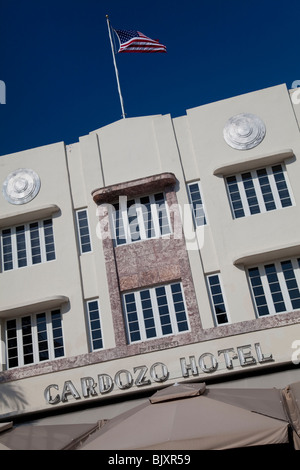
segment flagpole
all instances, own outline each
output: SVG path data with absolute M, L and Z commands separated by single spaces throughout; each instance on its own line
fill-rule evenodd
M 106 15 L 110 41 L 113 58 L 114 65 L 117 82 L 118 89 L 120 100 L 121 107 L 122 111 L 122 118 L 125 118 L 126 116 L 125 114 L 123 100 L 120 87 L 118 71 L 116 63 L 115 56 L 112 39 L 111 35 L 111 31 L 109 19 L 108 15 Z

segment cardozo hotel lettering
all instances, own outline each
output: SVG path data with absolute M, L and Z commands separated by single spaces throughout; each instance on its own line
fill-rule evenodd
M 140 365 L 135 367 L 131 370 L 125 369 L 120 369 L 112 376 L 106 373 L 101 373 L 97 374 L 97 378 L 87 376 L 80 378 L 80 384 L 75 384 L 70 380 L 66 380 L 61 387 L 55 383 L 48 385 L 44 391 L 44 395 L 47 403 L 53 405 L 60 403 L 65 403 L 72 399 L 79 400 L 83 398 L 92 398 L 101 395 L 105 395 L 117 390 L 127 390 L 137 387 L 149 386 L 153 383 L 161 383 L 178 379 L 177 374 L 173 371 L 163 362 L 156 362 L 149 367 L 145 365 Z M 213 373 L 217 371 L 221 360 L 227 370 L 231 370 L 235 367 L 245 367 L 274 361 L 272 354 L 264 354 L 261 347 L 260 343 L 255 343 L 254 346 L 249 344 L 240 346 L 236 348 L 229 348 L 218 350 L 216 355 L 209 352 L 205 352 L 198 357 L 191 355 L 187 357 L 182 357 L 178 359 L 182 378 L 195 377 L 205 374 Z

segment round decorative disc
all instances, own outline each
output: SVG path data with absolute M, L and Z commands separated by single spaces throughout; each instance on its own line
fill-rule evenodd
M 229 119 L 226 124 L 223 132 L 224 138 L 227 144 L 233 148 L 241 150 L 245 150 L 250 149 L 260 144 L 263 139 L 264 139 L 266 131 L 264 122 L 257 116 L 252 114 L 247 114 L 243 113 L 234 116 Z
M 3 194 L 5 198 L 9 203 L 14 204 L 24 204 L 29 202 L 38 194 L 40 187 L 40 178 L 33 170 L 29 169 L 19 169 L 8 175 L 6 179 L 3 184 Z

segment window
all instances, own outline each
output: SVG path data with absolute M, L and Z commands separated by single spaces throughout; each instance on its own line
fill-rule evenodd
M 170 224 L 166 201 L 163 193 L 160 193 L 129 200 L 125 197 L 120 199 L 119 203 L 113 205 L 114 210 L 112 210 L 111 214 L 115 243 L 119 245 L 152 238 L 157 238 L 170 233 Z
M 99 304 L 98 300 L 92 300 L 87 302 L 87 306 L 88 318 L 90 338 L 91 347 L 92 351 L 104 348 L 103 347 L 102 331 L 100 317 L 100 313 Z
M 211 301 L 213 307 L 214 317 L 216 325 L 220 325 L 225 324 L 229 322 L 224 297 L 222 292 L 222 288 L 220 280 L 219 274 L 214 274 L 216 275 L 211 275 L 207 277 L 209 290 Z
M 87 210 L 83 209 L 84 210 L 80 210 L 76 211 L 77 227 L 81 254 L 86 253 L 92 251 L 91 247 L 90 234 Z
M 50 261 L 55 259 L 55 247 L 54 242 L 52 220 L 50 219 L 40 221 L 17 226 L 12 228 L 5 229 L 0 232 L 1 244 L 1 265 L 2 271 L 10 270 L 45 262 Z
M 271 263 L 248 269 L 249 279 L 252 292 L 258 316 L 262 316 L 275 314 L 283 312 L 289 312 L 300 308 L 300 258 Z
M 255 214 L 269 211 L 287 207 L 292 205 L 292 201 L 288 186 L 286 171 L 283 165 L 279 164 L 261 169 L 251 171 L 236 175 L 230 176 L 226 178 L 227 188 L 234 218 L 238 218 Z
M 193 216 L 196 227 L 206 225 L 207 222 L 206 219 L 205 213 L 202 200 L 200 186 L 200 182 L 195 182 L 193 183 L 189 183 L 187 187 L 188 187 L 188 191 L 190 200 L 192 207 L 193 212 Z
M 10 319 L 6 321 L 6 339 L 7 367 L 8 369 L 41 362 L 47 360 L 51 360 L 64 356 L 64 350 L 61 315 L 60 309 L 42 313 L 34 315 L 30 315 L 14 319 Z
M 173 334 L 177 334 L 189 330 L 186 309 L 181 284 L 175 282 L 174 284 L 162 286 L 124 294 L 125 315 L 129 341 L 131 343 L 138 341 L 142 341 Z

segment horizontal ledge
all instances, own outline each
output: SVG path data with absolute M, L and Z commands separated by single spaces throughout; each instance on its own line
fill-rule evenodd
M 176 183 L 176 176 L 172 173 L 164 173 L 148 177 L 147 177 L 109 186 L 92 191 L 92 197 L 97 204 L 116 202 L 119 196 L 135 197 L 148 194 L 157 191 L 161 191 L 165 188 Z
M 282 247 L 274 248 L 271 250 L 252 253 L 246 254 L 237 258 L 232 261 L 235 266 L 244 265 L 249 266 L 255 263 L 259 264 L 261 263 L 274 261 L 286 257 L 294 257 L 300 255 L 300 244 L 296 244 L 294 245 L 289 245 Z
M 0 228 L 8 227 L 17 224 L 29 222 L 33 221 L 36 219 L 46 218 L 51 216 L 57 212 L 61 209 L 55 204 L 50 205 L 46 205 L 24 211 L 23 206 L 19 206 L 19 211 L 22 207 L 22 212 L 10 213 L 1 215 L 0 220 Z
M 54 309 L 60 307 L 65 303 L 69 302 L 69 298 L 65 296 L 61 295 L 54 295 L 56 296 L 47 297 L 42 299 L 38 299 L 32 302 L 13 305 L 8 307 L 0 307 L 0 316 L 5 317 L 18 316 L 24 314 L 30 314 L 47 310 Z
M 287 149 L 263 155 L 256 157 L 248 158 L 238 162 L 232 162 L 222 166 L 214 170 L 213 174 L 217 176 L 222 175 L 227 176 L 234 173 L 243 171 L 248 170 L 252 170 L 258 168 L 259 166 L 270 165 L 274 164 L 279 163 L 287 159 L 295 156 L 292 149 Z

